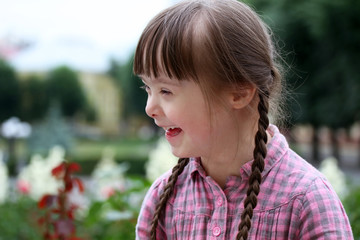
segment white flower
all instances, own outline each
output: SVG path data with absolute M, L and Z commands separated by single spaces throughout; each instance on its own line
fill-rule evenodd
M 94 189 L 95 197 L 101 200 L 105 200 L 117 191 L 125 191 L 125 182 L 124 173 L 128 168 L 126 164 L 119 164 L 114 160 L 115 154 L 114 150 L 108 148 L 104 150 L 102 158 L 95 168 L 92 174 L 92 177 L 94 185 Z
M 119 211 L 111 209 L 106 210 L 108 211 L 103 211 L 103 218 L 109 221 L 118 221 L 130 219 L 133 217 L 133 213 L 130 211 Z
M 65 152 L 63 148 L 56 146 L 51 149 L 47 158 L 43 158 L 39 155 L 34 155 L 31 159 L 30 164 L 23 168 L 19 174 L 17 181 L 18 181 L 18 186 L 22 186 L 26 185 L 29 186 L 28 192 L 31 198 L 35 200 L 39 200 L 44 194 L 57 194 L 58 189 L 62 186 L 61 181 L 53 177 L 51 173 L 52 169 L 60 164 L 64 159 Z M 23 189 L 19 189 L 20 192 Z
M 8 170 L 6 165 L 4 164 L 3 159 L 3 154 L 0 150 L 0 204 L 4 202 L 5 202 L 7 196 L 8 186 Z
M 29 124 L 25 122 L 21 122 L 17 117 L 11 117 L 11 118 L 4 122 L 1 127 L 1 134 L 6 138 L 26 138 L 30 136 L 32 130 L 30 124 Z
M 149 160 L 146 166 L 146 177 L 151 181 L 153 181 L 163 174 L 165 172 L 175 166 L 178 160 L 172 153 L 169 145 L 164 137 L 163 137 L 158 140 L 157 147 L 149 153 Z
M 76 212 L 76 217 L 80 219 L 82 219 L 87 216 L 90 204 L 91 204 L 91 202 L 88 196 L 78 190 L 80 189 L 76 187 L 74 187 L 71 192 L 69 192 L 67 196 L 70 204 L 77 207 Z
M 326 177 L 340 198 L 342 198 L 346 196 L 348 192 L 348 188 L 347 188 L 345 175 L 338 166 L 337 160 L 333 157 L 331 157 L 324 159 L 321 163 L 319 169 Z

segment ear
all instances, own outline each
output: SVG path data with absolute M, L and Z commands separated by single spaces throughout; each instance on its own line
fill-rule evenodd
M 256 91 L 257 90 L 255 86 L 251 84 L 244 86 L 239 90 L 235 91 L 234 91 L 229 94 L 229 98 L 230 104 L 234 109 L 241 109 L 249 105 L 252 101 L 255 95 Z

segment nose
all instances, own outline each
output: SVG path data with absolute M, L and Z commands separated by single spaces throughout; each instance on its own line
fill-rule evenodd
M 157 97 L 152 95 L 148 95 L 147 102 L 145 109 L 146 114 L 150 117 L 152 118 L 156 118 L 160 113 L 161 112 Z

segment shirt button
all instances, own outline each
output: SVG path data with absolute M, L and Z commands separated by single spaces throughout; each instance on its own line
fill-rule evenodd
M 220 206 L 218 207 L 222 206 L 223 202 L 220 196 L 217 200 L 217 206 Z
M 219 236 L 221 234 L 221 230 L 220 227 L 214 227 L 212 233 L 213 231 L 213 235 L 215 236 Z

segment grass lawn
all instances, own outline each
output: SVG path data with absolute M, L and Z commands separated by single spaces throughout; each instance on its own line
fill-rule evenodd
M 94 141 L 81 139 L 76 141 L 76 145 L 74 149 L 70 155 L 69 153 L 69 159 L 72 161 L 78 162 L 81 166 L 83 170 L 83 174 L 87 175 L 91 173 L 96 164 L 99 162 L 103 155 L 106 150 L 109 149 L 114 153 L 114 159 L 119 163 L 123 162 L 127 162 L 129 166 L 128 174 L 136 174 L 145 175 L 145 164 L 148 158 L 148 154 L 155 145 L 155 141 L 143 141 L 136 139 L 126 139 L 110 140 Z
M 115 154 L 115 158 L 124 160 L 128 158 L 130 160 L 136 158 L 147 158 L 149 152 L 154 146 L 154 142 L 135 140 L 126 140 L 120 139 L 122 140 L 111 140 L 99 141 L 81 140 L 77 140 L 75 148 L 70 156 L 80 160 L 83 160 L 96 158 L 100 159 L 105 149 L 111 149 Z

